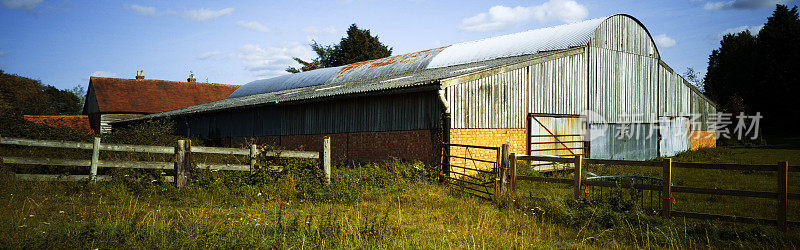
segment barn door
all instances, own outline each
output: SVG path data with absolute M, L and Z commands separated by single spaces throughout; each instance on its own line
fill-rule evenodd
M 587 158 L 589 151 L 589 144 L 585 137 L 586 127 L 586 120 L 584 116 L 574 115 L 534 114 L 529 114 L 527 119 L 528 133 L 528 149 L 529 155 L 536 156 L 548 156 L 573 157 L 577 155 L 581 155 Z M 534 170 L 543 171 L 550 171 L 563 169 L 572 167 L 561 164 L 550 162 L 539 162 L 535 161 L 530 163 Z

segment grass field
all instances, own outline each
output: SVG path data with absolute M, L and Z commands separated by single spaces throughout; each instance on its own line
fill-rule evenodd
M 460 194 L 432 180 L 436 170 L 423 165 L 395 162 L 358 166 L 340 166 L 335 169 L 332 186 L 323 186 L 318 172 L 310 168 L 308 163 L 296 162 L 297 170 L 286 174 L 260 174 L 253 176 L 219 172 L 201 172 L 187 189 L 178 190 L 147 175 L 130 180 L 136 173 L 124 172 L 112 174 L 129 177 L 105 183 L 18 182 L 6 166 L 0 174 L 0 246 L 7 248 L 299 248 L 314 247 L 357 248 L 583 248 L 729 248 L 797 248 L 800 242 L 797 228 L 784 235 L 770 226 L 742 225 L 683 219 L 663 220 L 622 202 L 610 203 L 574 202 L 568 188 L 554 184 L 521 183 L 521 192 L 547 200 L 523 198 L 496 204 Z M 773 163 L 785 160 L 800 164 L 800 149 L 720 148 L 686 153 L 675 157 L 675 161 L 750 163 Z M 774 175 L 758 173 L 702 170 L 707 172 L 675 172 L 676 185 L 761 190 L 774 190 Z M 768 218 L 774 213 L 768 202 L 757 199 L 743 201 L 708 197 L 676 197 L 678 210 L 727 213 Z M 597 173 L 656 174 L 661 172 L 623 166 L 589 169 Z M 790 192 L 800 192 L 797 175 L 792 175 Z M 799 220 L 795 202 L 790 209 L 790 219 Z

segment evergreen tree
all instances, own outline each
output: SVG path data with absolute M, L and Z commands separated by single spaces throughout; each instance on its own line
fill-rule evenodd
M 289 67 L 285 71 L 292 73 L 296 73 L 320 68 L 340 66 L 358 62 L 388 57 L 392 55 L 392 49 L 381 43 L 378 36 L 372 36 L 369 29 L 359 29 L 356 24 L 352 24 L 347 31 L 347 36 L 342 38 L 339 44 L 323 46 L 315 41 L 310 45 L 318 57 L 312 61 L 306 61 L 299 58 L 294 58 L 294 60 L 303 65 L 300 69 Z
M 391 56 L 392 52 L 392 48 L 390 48 L 380 42 L 378 36 L 373 37 L 368 29 L 360 29 L 353 23 L 347 30 L 347 37 L 341 39 L 340 45 L 334 47 L 331 63 L 333 67 L 364 61 L 382 58 Z

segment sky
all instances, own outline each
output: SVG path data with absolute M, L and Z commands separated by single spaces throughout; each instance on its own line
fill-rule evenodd
M 521 1 L 344 0 L 322 1 L 143 1 L 0 0 L 0 68 L 6 72 L 40 80 L 61 89 L 70 89 L 79 84 L 86 88 L 90 76 L 134 78 L 137 70 L 143 70 L 147 79 L 185 81 L 191 72 L 201 82 L 236 84 L 287 74 L 284 68 L 298 65 L 290 58 L 297 57 L 309 60 L 315 57 L 309 46 L 313 40 L 325 45 L 337 43 L 351 23 L 368 29 L 385 44 L 393 48 L 393 55 L 402 54 L 500 35 L 602 17 L 620 13 L 630 14 L 641 21 L 655 39 L 663 60 L 678 72 L 685 72 L 688 66 L 703 74 L 706 70 L 708 56 L 718 45 L 723 34 L 747 30 L 757 32 L 771 14 L 776 3 L 798 5 L 799 0 L 692 0 L 654 1 L 632 0 L 591 1 L 571 0 Z

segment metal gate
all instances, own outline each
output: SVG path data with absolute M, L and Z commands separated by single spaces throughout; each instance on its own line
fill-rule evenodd
M 443 144 L 444 160 L 442 166 L 442 176 L 453 189 L 464 193 L 488 200 L 492 200 L 497 192 L 499 176 L 499 168 L 501 156 L 501 147 L 478 146 L 474 145 L 448 144 Z
M 529 114 L 527 117 L 528 136 L 527 140 L 528 154 L 532 156 L 548 156 L 573 157 L 577 155 L 581 155 L 585 157 L 589 157 L 589 143 L 586 139 L 586 135 L 587 125 L 585 116 L 577 115 L 551 114 Z M 541 171 L 550 171 L 566 169 L 572 167 L 565 164 L 550 162 L 531 161 L 531 166 L 534 170 Z

